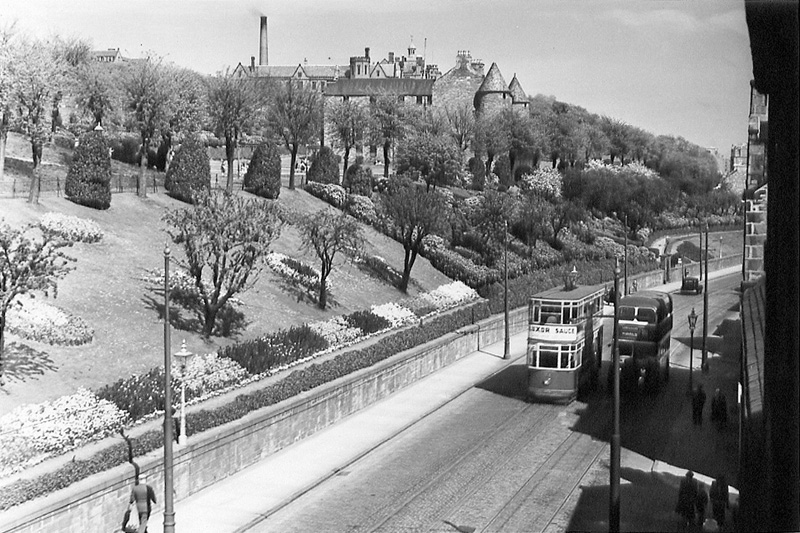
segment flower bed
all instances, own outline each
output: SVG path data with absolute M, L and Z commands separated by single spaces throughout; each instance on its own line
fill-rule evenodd
M 321 274 L 318 270 L 302 262 L 277 252 L 272 252 L 266 256 L 266 262 L 269 267 L 278 274 L 287 279 L 295 282 L 313 291 L 319 290 Z M 331 280 L 327 278 L 326 285 L 329 291 L 332 287 Z
M 18 302 L 22 305 L 10 307 L 6 327 L 9 332 L 26 339 L 42 342 L 53 345 L 82 345 L 92 341 L 94 332 L 80 317 L 71 315 L 59 308 L 37 299 L 31 298 L 23 298 Z
M 0 418 L 0 476 L 10 475 L 40 462 L 56 453 L 61 453 L 75 448 L 91 440 L 108 435 L 121 428 L 128 419 L 127 414 L 112 403 L 101 399 L 91 392 L 81 388 L 75 394 L 61 397 L 51 402 L 23 405 Z
M 69 215 L 58 213 L 49 212 L 42 215 L 39 224 L 44 231 L 52 232 L 72 242 L 79 242 L 92 243 L 100 241 L 103 236 L 103 232 L 95 222 Z

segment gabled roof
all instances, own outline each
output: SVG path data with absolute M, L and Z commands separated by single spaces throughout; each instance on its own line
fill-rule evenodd
M 282 79 L 287 79 L 291 78 L 298 79 L 327 79 L 332 80 L 339 76 L 339 72 L 344 72 L 345 68 L 334 65 L 318 65 L 299 64 L 295 65 L 255 65 L 255 76 L 260 77 L 268 77 Z
M 529 101 L 527 96 L 521 86 L 515 74 L 511 81 L 509 85 L 509 90 L 511 93 L 513 103 L 528 103 Z
M 495 62 L 493 62 L 490 68 L 477 92 L 479 93 L 498 92 L 503 92 L 508 93 L 509 89 Z
M 435 80 L 429 79 L 399 78 L 386 78 L 380 79 L 358 78 L 354 79 L 340 78 L 334 83 L 328 85 L 325 89 L 326 96 L 346 96 L 351 97 L 376 95 L 383 93 L 406 96 L 432 96 L 432 88 Z

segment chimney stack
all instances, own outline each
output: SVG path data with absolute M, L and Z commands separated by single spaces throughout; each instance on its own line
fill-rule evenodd
M 365 56 L 368 62 L 369 62 L 370 58 L 369 51 L 370 53 L 370 49 L 369 47 L 365 47 Z
M 260 16 L 260 36 L 259 59 L 259 65 L 268 65 L 268 44 L 267 21 L 267 16 Z
M 394 63 L 394 52 L 388 52 L 388 62 L 390 63 Z
M 251 72 L 255 72 L 255 56 L 251 56 L 250 66 L 250 70 Z

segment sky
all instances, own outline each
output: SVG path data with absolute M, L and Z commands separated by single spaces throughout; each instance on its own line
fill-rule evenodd
M 410 43 L 443 73 L 454 66 L 457 50 L 468 50 L 485 63 L 485 70 L 495 61 L 507 83 L 516 74 L 526 93 L 552 96 L 597 114 L 610 116 L 658 135 L 680 136 L 700 146 L 715 148 L 729 156 L 731 145 L 746 142 L 752 60 L 742 0 L 360 0 L 2 0 L 0 28 L 15 21 L 18 33 L 43 38 L 57 35 L 85 39 L 96 49 L 119 48 L 123 56 L 139 57 L 152 52 L 170 62 L 210 75 L 258 59 L 260 15 L 268 16 L 269 60 L 270 65 L 325 64 L 349 65 L 349 57 L 363 55 L 367 46 L 374 61 L 387 57 L 389 51 L 405 56 Z

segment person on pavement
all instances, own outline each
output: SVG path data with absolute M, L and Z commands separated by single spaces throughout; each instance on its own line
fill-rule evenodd
M 705 515 L 707 506 L 709 499 L 708 493 L 702 483 L 699 483 L 694 504 L 697 514 L 697 522 L 698 526 L 702 526 L 705 521 Z
M 724 475 L 721 475 L 711 483 L 710 498 L 712 505 L 712 513 L 716 521 L 720 528 L 724 528 L 726 511 L 729 506 L 729 492 L 727 483 Z
M 706 394 L 702 384 L 699 384 L 694 393 L 692 400 L 693 422 L 696 425 L 702 425 L 702 414 L 704 406 L 706 399 Z
M 681 524 L 680 531 L 686 531 L 689 526 L 695 523 L 695 502 L 697 498 L 697 492 L 698 490 L 697 483 L 693 478 L 693 472 L 688 470 L 684 477 L 680 483 L 677 504 L 675 510 L 681 517 Z
M 716 423 L 718 429 L 724 429 L 727 424 L 727 402 L 725 396 L 721 392 L 719 388 L 717 388 L 711 402 L 711 420 Z
M 152 508 L 151 503 L 156 503 L 155 493 L 151 485 L 146 484 L 145 475 L 141 475 L 136 478 L 134 486 L 131 493 L 130 503 L 135 503 L 139 518 L 139 527 L 136 533 L 147 533 L 147 525 Z

